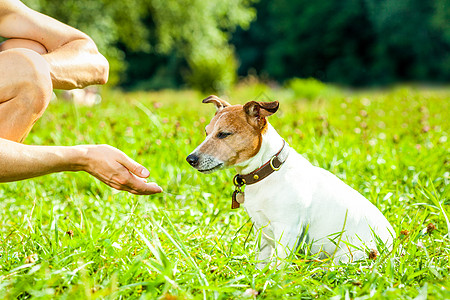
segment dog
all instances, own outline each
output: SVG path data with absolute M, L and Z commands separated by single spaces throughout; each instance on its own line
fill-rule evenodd
M 328 171 L 313 165 L 289 146 L 266 119 L 278 110 L 280 102 L 261 102 L 251 101 L 243 105 L 231 105 L 213 94 L 201 102 L 214 103 L 217 112 L 205 129 L 207 137 L 186 159 L 191 166 L 203 173 L 209 173 L 228 167 L 235 167 L 238 173 L 233 180 L 235 188 L 232 198 L 232 209 L 242 204 L 250 217 L 256 229 L 261 232 L 259 247 L 257 268 L 261 269 L 271 262 L 274 253 L 281 261 L 272 261 L 275 266 L 284 265 L 288 257 L 297 251 L 299 244 L 309 245 L 310 254 L 315 254 L 322 259 L 327 258 L 336 264 L 346 263 L 366 258 L 368 253 L 373 256 L 377 254 L 377 248 L 391 249 L 395 233 L 391 225 L 379 210 L 366 198 Z

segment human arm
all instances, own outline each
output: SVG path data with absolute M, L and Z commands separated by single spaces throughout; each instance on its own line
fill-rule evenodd
M 48 53 L 46 48 L 44 46 L 37 42 L 25 39 L 18 39 L 12 38 L 7 40 L 2 43 L 0 43 L 0 52 L 3 51 L 11 49 L 20 48 L 24 48 L 32 50 L 42 55 Z
M 52 146 L 39 146 L 25 145 L 0 138 L 0 182 L 7 182 L 31 178 L 51 173 L 67 171 L 85 171 L 112 187 L 119 190 L 124 190 L 134 194 L 140 194 L 144 195 L 158 193 L 163 190 L 155 183 L 148 183 L 143 179 L 149 176 L 148 170 L 128 157 L 124 153 L 113 147 L 105 145 Z
M 81 88 L 93 84 L 103 84 L 107 82 L 109 68 L 107 60 L 99 53 L 97 47 L 90 37 L 80 31 L 62 23 L 52 18 L 30 9 L 18 0 L 2 0 L 0 3 L 0 36 L 15 40 L 15 46 L 20 45 L 21 40 L 24 44 L 25 49 L 31 43 L 33 47 L 43 47 L 47 53 L 43 54 L 50 67 L 51 76 L 54 88 L 59 89 L 64 89 Z M 2 46 L 3 50 L 13 47 L 13 43 L 8 40 Z

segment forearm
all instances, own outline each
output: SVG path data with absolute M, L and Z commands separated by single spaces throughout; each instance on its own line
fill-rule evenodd
M 96 84 L 105 84 L 108 78 L 109 66 L 107 60 L 98 51 L 93 41 L 87 38 L 85 39 L 78 39 L 70 42 L 57 49 L 49 52 L 43 56 L 49 64 L 54 89 L 64 89 L 83 88 L 89 85 Z
M 24 39 L 16 39 L 12 38 L 7 40 L 2 43 L 0 43 L 0 52 L 5 51 L 11 49 L 20 48 L 24 48 L 32 50 L 42 55 L 47 53 L 48 52 L 46 48 L 41 44 L 35 41 Z
M 35 146 L 25 145 L 0 138 L 0 182 L 8 182 L 31 178 L 51 173 L 67 171 L 83 171 L 87 172 L 111 187 L 120 190 L 125 190 L 133 194 L 146 195 L 162 192 L 162 189 L 155 183 L 147 183 L 145 179 L 149 176 L 149 171 L 144 167 L 133 160 L 116 148 L 106 145 L 51 146 Z
M 78 147 L 50 146 L 31 146 L 0 139 L 0 182 L 7 182 L 31 178 L 55 172 L 70 171 L 76 171 L 83 170 L 83 149 Z
M 96 84 L 105 84 L 108 78 L 108 72 L 109 68 L 107 60 L 99 53 L 94 43 L 91 40 L 87 39 L 77 39 L 55 50 L 50 52 L 42 45 L 38 42 L 24 39 L 10 39 L 0 44 L 0 51 L 3 51 L 16 48 L 26 48 L 34 51 L 42 55 L 49 65 L 53 86 L 56 89 L 64 89 L 83 88 L 89 85 Z

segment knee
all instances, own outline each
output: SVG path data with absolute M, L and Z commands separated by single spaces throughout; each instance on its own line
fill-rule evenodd
M 31 50 L 25 49 L 12 49 L 7 51 L 11 57 L 11 61 L 14 63 L 16 76 L 13 79 L 18 98 L 23 101 L 27 108 L 33 110 L 34 113 L 40 115 L 47 107 L 52 95 L 52 84 L 49 65 L 41 55 Z

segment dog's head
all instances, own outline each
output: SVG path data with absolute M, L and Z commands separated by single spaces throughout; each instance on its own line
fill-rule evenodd
M 245 161 L 256 155 L 261 147 L 262 135 L 267 128 L 267 117 L 275 113 L 278 109 L 279 105 L 278 101 L 270 102 L 261 102 L 251 101 L 243 105 L 232 105 L 216 96 L 210 96 L 201 101 L 204 103 L 213 103 L 217 110 L 215 115 L 209 124 L 205 128 L 206 134 L 206 138 L 186 159 L 188 163 L 202 173 L 209 173 L 224 168 L 233 166 Z

